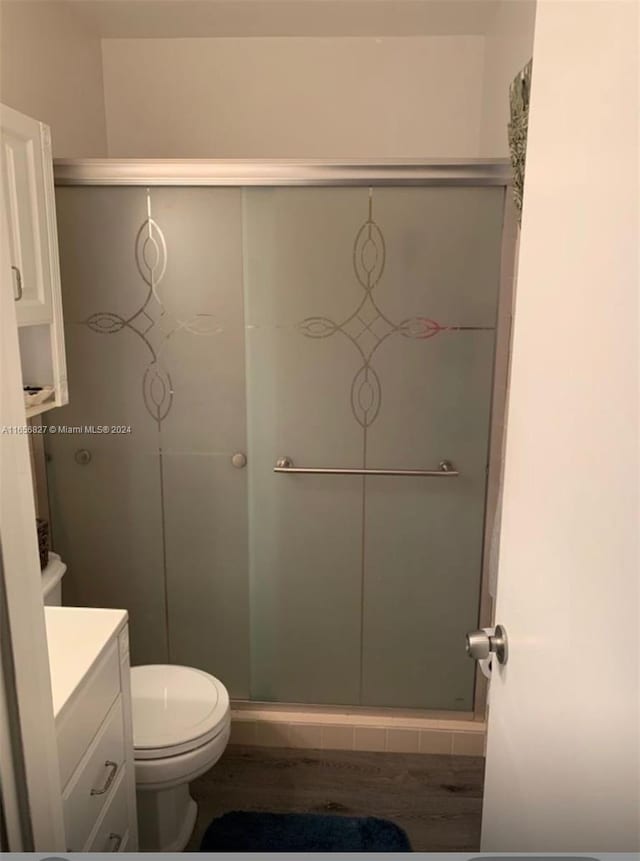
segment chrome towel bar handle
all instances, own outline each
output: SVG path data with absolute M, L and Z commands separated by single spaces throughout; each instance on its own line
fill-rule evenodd
M 393 469 L 358 468 L 331 468 L 295 467 L 290 457 L 281 457 L 276 462 L 274 473 L 289 474 L 334 475 L 393 476 L 416 477 L 458 477 L 459 473 L 449 460 L 441 460 L 437 470 Z

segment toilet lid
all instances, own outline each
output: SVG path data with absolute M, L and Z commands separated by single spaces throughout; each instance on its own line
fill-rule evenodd
M 157 756 L 173 755 L 174 749 L 191 749 L 213 737 L 229 723 L 229 698 L 225 687 L 215 677 L 194 668 L 171 665 L 146 665 L 131 668 L 132 716 L 135 754 L 137 758 L 149 758 L 154 750 Z

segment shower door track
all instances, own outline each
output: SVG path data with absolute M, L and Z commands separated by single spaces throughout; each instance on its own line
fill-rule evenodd
M 220 160 L 56 159 L 53 164 L 56 185 L 155 186 L 445 186 L 506 186 L 512 183 L 512 169 L 507 159 L 439 160 L 323 161 L 316 160 L 294 161 L 272 160 Z
M 507 192 L 513 183 L 513 172 L 509 159 L 424 159 L 338 160 L 108 159 L 54 159 L 54 177 L 56 186 L 235 187 L 502 187 Z M 485 505 L 485 519 L 478 620 L 480 628 L 492 624 L 493 600 L 491 596 L 490 549 L 498 504 L 510 344 L 510 336 L 516 252 L 517 217 L 511 194 L 505 193 L 497 328 Z M 480 672 L 476 671 L 472 711 L 458 713 L 461 720 L 485 721 L 487 682 Z M 246 709 L 265 708 L 264 704 L 245 702 Z M 409 712 L 427 718 L 431 711 L 419 709 Z M 349 707 L 358 713 L 362 707 Z

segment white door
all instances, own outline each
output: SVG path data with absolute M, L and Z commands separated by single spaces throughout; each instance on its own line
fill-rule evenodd
M 638 52 L 638 0 L 602 2 L 538 0 L 524 206 L 516 301 L 496 619 L 508 632 L 510 653 L 507 665 L 497 668 L 491 681 L 482 851 L 640 851 L 639 573 L 638 296 Z
M 26 427 L 15 306 L 12 287 L 8 238 L 4 213 L 0 207 L 0 657 L 0 798 L 10 850 L 55 852 L 65 849 L 61 796 L 35 519 L 35 508 L 27 436 L 19 431 Z
M 4 198 L 3 203 L 7 220 L 10 262 L 18 323 L 24 325 L 49 323 L 52 319 L 52 282 L 55 276 L 51 269 L 50 239 L 47 217 L 45 187 L 52 186 L 51 169 L 51 147 L 48 126 L 3 105 L 0 107 Z

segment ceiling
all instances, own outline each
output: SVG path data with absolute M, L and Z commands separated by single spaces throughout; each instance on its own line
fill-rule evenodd
M 243 36 L 398 36 L 421 35 L 485 35 L 502 0 L 67 0 L 100 38 L 137 38 Z

